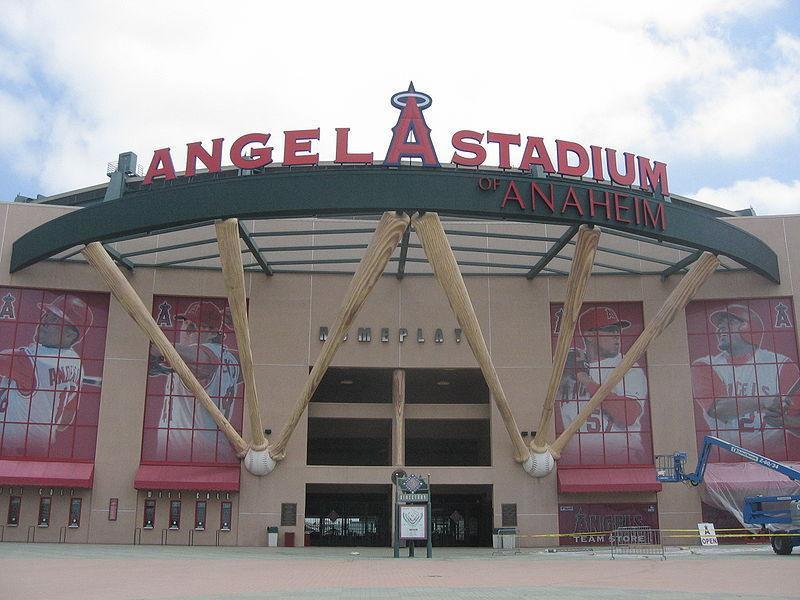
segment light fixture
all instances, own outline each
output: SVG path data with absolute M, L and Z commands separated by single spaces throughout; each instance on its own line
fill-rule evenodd
M 436 382 L 436 385 L 441 386 L 449 386 L 450 384 L 450 382 L 446 380 L 440 380 Z
M 349 379 L 344 379 L 339 381 L 340 385 L 351 385 L 355 382 L 353 380 Z

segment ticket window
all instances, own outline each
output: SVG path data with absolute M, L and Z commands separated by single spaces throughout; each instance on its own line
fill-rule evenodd
M 195 530 L 205 530 L 206 520 L 206 515 L 207 505 L 206 501 L 197 501 L 195 508 Z
M 174 500 L 170 502 L 170 512 L 169 529 L 174 530 L 180 529 L 181 507 L 181 500 Z
M 49 497 L 41 497 L 40 500 L 38 518 L 37 523 L 39 527 L 49 527 L 50 521 L 51 506 L 52 498 L 48 496 Z
M 145 499 L 144 510 L 143 527 L 146 529 L 153 529 L 155 524 L 156 504 L 156 499 Z
M 232 507 L 232 502 L 228 501 L 223 501 L 221 504 L 220 530 L 227 531 L 231 531 Z
M 70 504 L 69 517 L 69 522 L 68 527 L 73 528 L 77 528 L 80 526 L 80 522 L 82 505 L 82 498 L 71 498 Z
M 9 505 L 7 519 L 7 526 L 18 526 L 19 522 L 21 505 L 21 496 L 11 496 L 9 500 Z

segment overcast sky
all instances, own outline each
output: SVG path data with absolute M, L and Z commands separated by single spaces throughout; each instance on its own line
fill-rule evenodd
M 547 2 L 315 2 L 277 3 L 255 2 L 49 2 L 0 0 L 0 199 L 58 193 L 104 182 L 106 165 L 124 151 L 134 151 L 145 169 L 155 148 L 171 147 L 177 168 L 182 171 L 186 143 L 224 137 L 228 145 L 245 132 L 271 132 L 280 161 L 282 131 L 321 127 L 321 138 L 315 147 L 324 161 L 334 158 L 336 127 L 350 127 L 351 152 L 374 152 L 376 160 L 384 157 L 398 113 L 389 103 L 390 95 L 407 87 L 409 80 L 435 100 L 425 114 L 441 161 L 451 160 L 451 134 L 460 129 L 513 133 L 611 147 L 667 163 L 671 192 L 734 209 L 754 207 L 758 214 L 800 213 L 800 1 L 710 0 Z M 496 145 L 491 145 L 487 165 L 498 163 Z

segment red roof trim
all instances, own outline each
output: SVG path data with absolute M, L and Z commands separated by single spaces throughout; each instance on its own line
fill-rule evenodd
M 58 462 L 52 461 L 12 460 L 2 459 L 0 463 L 0 485 L 33 486 L 50 486 L 80 488 L 92 488 L 93 483 L 94 463 Z
M 558 482 L 558 492 L 563 493 L 631 492 L 658 492 L 662 491 L 662 484 L 656 479 L 656 471 L 654 465 L 644 467 L 614 467 L 592 468 L 559 468 L 557 472 Z
M 162 465 L 140 465 L 135 476 L 134 487 L 138 489 L 195 490 L 226 491 L 238 491 L 240 487 L 240 469 L 239 465 L 221 466 L 184 466 Z

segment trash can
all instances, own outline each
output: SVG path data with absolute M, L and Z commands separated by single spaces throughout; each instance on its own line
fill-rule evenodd
M 502 549 L 502 539 L 498 528 L 494 528 L 492 534 L 492 545 L 493 549 L 498 550 Z
M 284 546 L 287 547 L 294 547 L 295 545 L 295 534 L 296 533 L 288 531 L 284 533 Z
M 267 534 L 267 547 L 278 547 L 278 527 L 274 526 L 267 526 L 266 530 Z
M 494 547 L 500 549 L 507 550 L 516 548 L 516 528 L 513 527 L 497 528 L 495 537 L 499 538 L 500 545 Z

